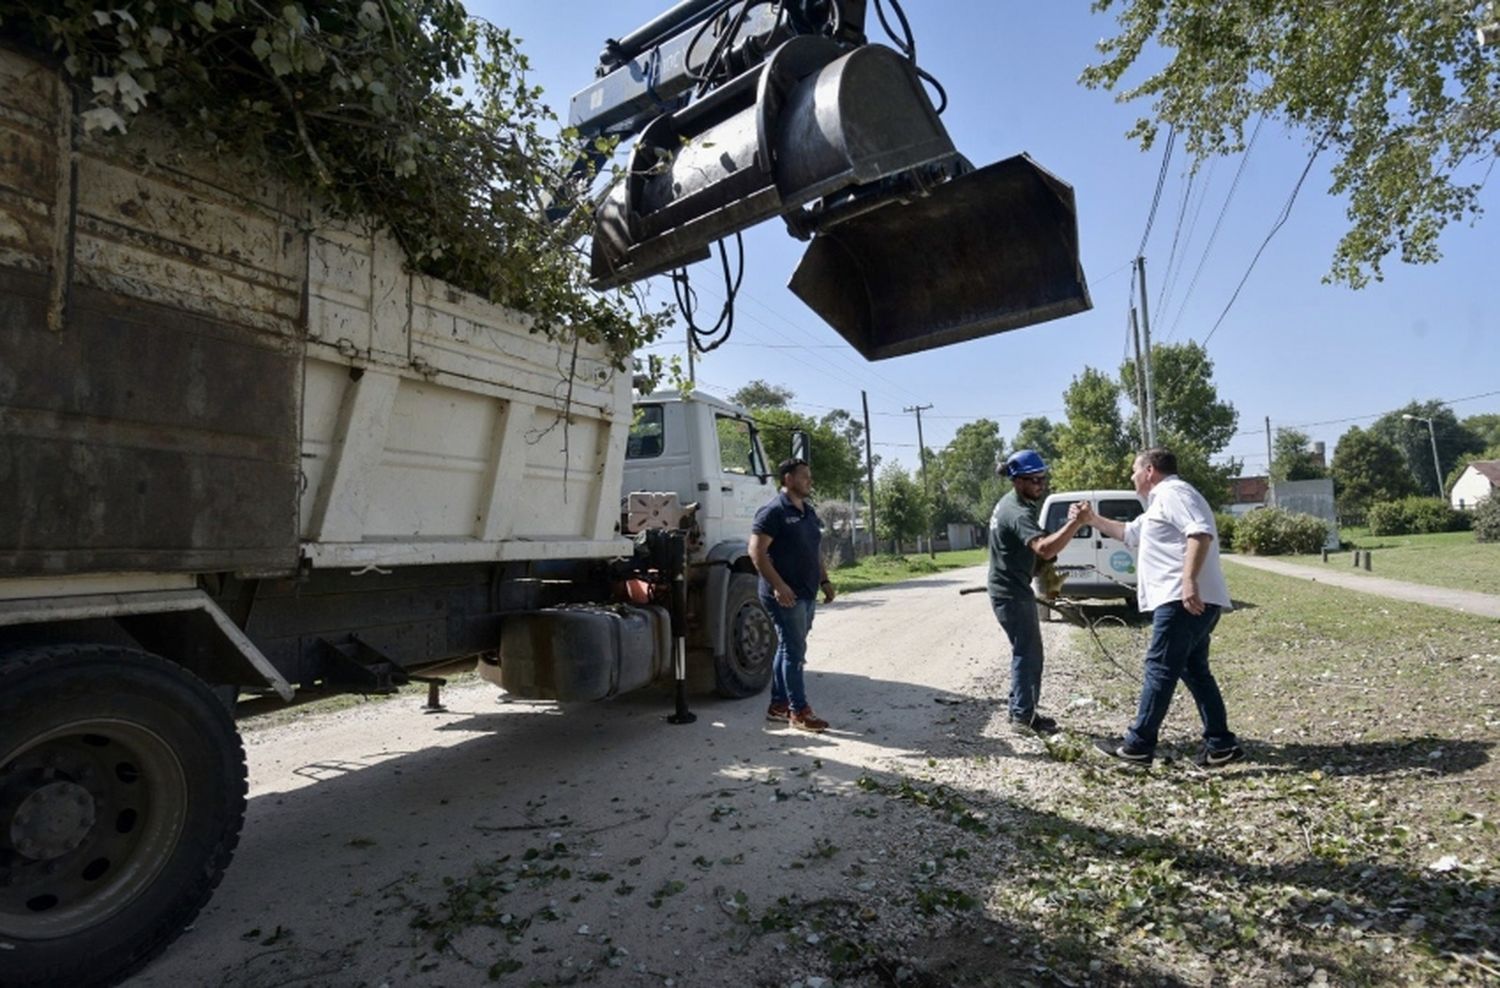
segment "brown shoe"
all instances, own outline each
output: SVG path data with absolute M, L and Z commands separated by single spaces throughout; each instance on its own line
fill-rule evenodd
M 790 717 L 790 708 L 788 703 L 773 703 L 768 706 L 766 714 L 766 720 L 774 722 L 786 722 Z
M 829 723 L 816 715 L 810 706 L 801 710 L 790 713 L 789 720 L 790 727 L 814 733 L 820 733 L 828 729 Z

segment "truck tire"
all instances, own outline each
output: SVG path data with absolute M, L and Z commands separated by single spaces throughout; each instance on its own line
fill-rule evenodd
M 777 637 L 773 621 L 758 597 L 758 578 L 752 574 L 736 573 L 730 577 L 725 610 L 726 632 L 724 654 L 715 656 L 715 690 L 718 695 L 730 698 L 744 698 L 757 695 L 766 689 L 770 681 L 777 644 Z
M 0 657 L 0 985 L 107 985 L 142 967 L 183 931 L 210 897 L 232 855 L 245 814 L 246 770 L 242 746 L 229 712 L 207 685 L 180 667 L 144 651 L 112 646 L 71 645 L 19 650 Z

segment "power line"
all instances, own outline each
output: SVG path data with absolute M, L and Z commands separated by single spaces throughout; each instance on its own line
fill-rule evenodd
M 1165 323 L 1165 315 L 1169 307 L 1183 271 L 1187 264 L 1187 257 L 1198 227 L 1204 205 L 1211 189 L 1219 158 L 1212 158 L 1209 163 L 1208 170 L 1200 187 L 1196 202 L 1192 207 L 1192 215 L 1188 222 L 1187 234 L 1182 244 L 1182 252 L 1177 258 L 1177 263 L 1174 268 L 1169 259 L 1169 268 L 1157 306 L 1159 322 Z M 1176 236 L 1174 232 L 1174 256 L 1175 252 Z M 1196 174 L 1198 162 L 1193 165 Z
M 1383 411 L 1328 420 L 1279 425 L 1278 429 L 1302 429 L 1330 425 L 1338 425 L 1378 418 L 1395 412 L 1395 409 L 1387 409 Z M 1435 399 L 1433 403 L 1439 405 L 1450 405 L 1500 395 L 1500 390 L 1496 390 L 1477 394 L 1448 399 Z M 1235 438 L 1252 435 L 1259 436 L 1263 434 L 1263 429 L 1257 428 L 1234 433 L 1230 438 Z
M 1168 172 L 1173 149 L 1175 144 L 1175 126 L 1171 126 L 1164 147 L 1162 160 L 1151 205 L 1143 234 L 1137 252 L 1137 256 L 1144 254 L 1145 247 L 1150 235 Z
M 1186 180 L 1174 225 L 1174 229 L 1167 262 L 1162 272 L 1162 284 L 1159 290 L 1156 306 L 1158 313 L 1164 315 L 1166 299 L 1175 261 L 1177 257 L 1178 246 L 1197 174 L 1197 170 L 1194 166 L 1186 169 Z
M 1264 120 L 1262 116 L 1257 118 L 1257 123 L 1243 153 L 1229 190 L 1221 206 L 1213 228 L 1184 295 L 1179 304 L 1178 310 L 1164 339 L 1170 339 L 1182 317 L 1213 247 L 1238 187 Z
M 1205 347 L 1229 313 L 1259 259 L 1271 240 L 1289 218 L 1293 206 L 1302 186 L 1330 135 L 1326 133 L 1314 147 L 1305 166 L 1279 216 L 1255 253 L 1239 283 L 1213 326 L 1201 342 Z

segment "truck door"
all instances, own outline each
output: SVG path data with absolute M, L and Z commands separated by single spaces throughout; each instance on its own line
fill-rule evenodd
M 755 431 L 748 420 L 725 414 L 719 414 L 714 417 L 720 463 L 717 496 L 721 514 L 721 537 L 748 537 L 755 512 L 773 496 L 777 488 L 768 478 L 769 471 Z

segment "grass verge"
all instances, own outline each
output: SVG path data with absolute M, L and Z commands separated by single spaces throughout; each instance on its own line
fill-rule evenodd
M 1371 575 L 1433 586 L 1500 595 L 1500 543 L 1478 543 L 1471 532 L 1461 532 L 1398 536 L 1372 536 L 1359 529 L 1345 531 L 1344 538 L 1354 548 L 1371 551 Z M 1318 568 L 1337 567 L 1353 572 L 1351 552 L 1331 554 L 1327 565 L 1321 561 L 1321 555 L 1284 557 L 1290 561 Z
M 987 550 L 981 548 L 938 553 L 935 557 L 923 555 L 899 556 L 883 555 L 862 559 L 855 565 L 832 571 L 830 576 L 840 594 L 870 589 L 948 570 L 984 564 L 987 560 Z

